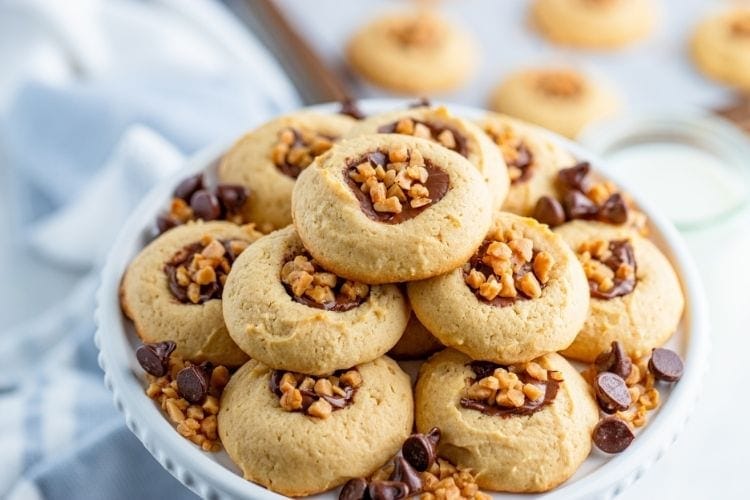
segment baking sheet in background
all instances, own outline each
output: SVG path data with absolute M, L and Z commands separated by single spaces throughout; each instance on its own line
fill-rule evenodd
M 659 498 L 664 500 L 713 498 L 718 492 L 722 498 L 742 498 L 747 496 L 746 478 L 747 445 L 750 441 L 750 427 L 745 424 L 745 417 L 750 411 L 750 401 L 738 395 L 732 381 L 742 380 L 740 370 L 745 365 L 740 357 L 750 350 L 750 338 L 746 325 L 750 324 L 747 284 L 750 280 L 750 265 L 745 263 L 750 251 L 750 211 L 746 211 L 715 228 L 684 233 L 698 262 L 708 293 L 713 321 L 713 345 L 711 370 L 706 381 L 706 389 L 692 420 L 673 448 L 650 472 L 622 495 L 623 499 Z M 444 100 L 484 107 L 489 91 L 504 74 L 522 65 L 567 62 L 579 65 L 612 82 L 624 97 L 624 109 L 631 113 L 678 109 L 687 105 L 709 108 L 720 106 L 731 97 L 731 93 L 703 77 L 694 70 L 688 55 L 688 41 L 693 28 L 702 15 L 733 2 L 712 0 L 661 0 L 661 18 L 657 32 L 643 43 L 615 52 L 593 52 L 577 51 L 552 45 L 529 30 L 525 13 L 530 2 L 525 0 L 444 0 L 441 4 L 449 17 L 476 34 L 482 46 L 482 62 L 475 79 L 458 92 L 439 96 Z M 285 12 L 330 65 L 341 66 L 344 46 L 349 34 L 382 10 L 406 8 L 412 3 L 404 0 L 344 2 L 337 0 L 276 0 Z M 368 85 L 355 86 L 359 97 L 388 95 Z

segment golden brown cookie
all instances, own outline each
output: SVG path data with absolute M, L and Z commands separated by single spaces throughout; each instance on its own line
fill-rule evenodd
M 544 354 L 566 348 L 572 342 L 585 320 L 588 307 L 588 288 L 584 274 L 575 256 L 562 239 L 534 220 L 507 213 L 498 213 L 493 227 L 487 234 L 481 246 L 464 266 L 432 279 L 409 283 L 408 293 L 414 312 L 422 323 L 444 344 L 459 350 L 474 358 L 504 363 L 524 362 Z
M 592 362 L 600 352 L 607 351 L 614 340 L 618 341 L 629 355 L 636 358 L 646 355 L 654 348 L 663 345 L 675 331 L 680 320 L 684 306 L 684 299 L 679 281 L 670 263 L 654 244 L 626 226 L 617 226 L 591 221 L 573 221 L 556 228 L 555 232 L 561 236 L 577 254 L 583 265 L 589 284 L 591 297 L 588 317 L 579 334 L 570 346 L 562 352 L 566 356 L 583 361 Z
M 224 294 L 224 315 L 231 337 L 250 356 L 273 368 L 316 374 L 324 374 L 378 358 L 394 346 L 406 327 L 410 312 L 406 299 L 396 285 L 371 286 L 341 278 L 327 271 L 308 254 L 293 227 L 288 227 L 261 238 L 236 261 L 227 281 Z
M 543 196 L 557 196 L 556 179 L 558 171 L 564 167 L 570 167 L 576 163 L 574 157 L 567 151 L 547 138 L 544 131 L 533 125 L 500 114 L 490 113 L 478 123 L 499 149 L 508 168 L 510 180 L 510 189 L 502 207 L 502 210 L 524 216 L 531 216 L 538 199 Z
M 608 89 L 581 72 L 568 68 L 538 68 L 522 70 L 511 74 L 492 92 L 489 105 L 491 109 L 536 124 L 572 138 L 576 136 L 587 125 L 593 121 L 612 115 L 619 107 L 617 97 Z
M 292 384 L 280 377 L 274 382 L 274 371 L 254 360 L 249 361 L 231 379 L 224 391 L 218 416 L 219 432 L 223 444 L 232 460 L 241 470 L 245 478 L 286 496 L 307 496 L 337 487 L 353 477 L 369 476 L 399 450 L 405 438 L 409 436 L 413 425 L 413 398 L 410 379 L 390 358 L 382 357 L 372 362 L 355 367 L 360 384 L 345 381 L 345 373 L 333 379 L 336 384 L 317 382 L 310 386 L 300 374 Z M 345 388 L 352 387 L 350 399 L 345 396 L 323 397 L 334 386 Z M 341 409 L 323 401 L 337 403 L 345 399 Z M 305 386 L 310 396 L 302 395 Z
M 143 249 L 129 266 L 123 278 L 120 290 L 120 299 L 123 311 L 134 323 L 136 331 L 144 342 L 174 341 L 177 346 L 175 353 L 188 361 L 207 361 L 224 366 L 238 366 L 247 360 L 247 356 L 231 339 L 225 326 L 222 311 L 222 297 L 224 281 L 234 261 L 247 246 L 261 236 L 249 226 L 242 227 L 227 222 L 189 223 L 165 232 Z
M 705 19 L 697 28 L 691 44 L 693 58 L 699 69 L 707 75 L 715 79 L 744 90 L 750 90 L 750 8 L 746 5 L 729 9 Z
M 548 354 L 524 365 L 502 366 L 485 362 L 476 362 L 455 350 L 447 349 L 432 357 L 421 368 L 415 392 L 416 429 L 423 433 L 437 425 L 442 432 L 438 453 L 460 466 L 470 468 L 476 475 L 477 484 L 484 489 L 512 492 L 537 492 L 548 491 L 568 479 L 586 458 L 591 450 L 591 433 L 598 420 L 599 412 L 591 390 L 576 369 L 558 354 Z
M 533 24 L 541 34 L 557 43 L 596 49 L 618 48 L 642 39 L 652 32 L 656 23 L 656 2 L 652 0 L 535 0 L 531 10 Z
M 399 360 L 421 359 L 443 348 L 443 344 L 432 335 L 419 321 L 413 313 L 410 317 L 405 330 L 401 337 L 395 346 L 389 351 L 389 355 Z
M 299 177 L 293 194 L 292 212 L 296 228 L 306 248 L 324 267 L 343 277 L 370 284 L 389 283 L 422 279 L 449 271 L 467 260 L 482 240 L 491 222 L 492 202 L 483 180 L 476 168 L 464 157 L 431 141 L 398 134 L 379 134 L 352 138 L 340 142 L 327 153 L 319 157 Z
M 478 48 L 473 38 L 430 10 L 417 12 L 391 14 L 375 19 L 354 34 L 347 47 L 347 59 L 352 68 L 374 84 L 393 90 L 412 94 L 441 92 L 453 89 L 464 83 L 471 75 L 476 67 Z
M 294 183 L 300 172 L 310 164 L 315 157 L 328 150 L 335 141 L 348 132 L 355 120 L 345 115 L 332 114 L 328 115 L 306 112 L 301 112 L 277 118 L 261 126 L 239 139 L 223 157 L 218 169 L 219 182 L 246 186 L 251 193 L 241 210 L 247 221 L 252 222 L 265 231 L 281 228 L 291 223 L 290 204 Z
M 508 191 L 508 173 L 502 157 L 497 149 L 479 127 L 467 120 L 453 115 L 443 106 L 438 107 L 420 107 L 374 115 L 360 122 L 349 131 L 349 138 L 367 134 L 384 133 L 395 133 L 414 136 L 434 141 L 466 157 L 479 171 L 484 178 L 491 196 L 493 196 L 496 206 L 500 207 Z

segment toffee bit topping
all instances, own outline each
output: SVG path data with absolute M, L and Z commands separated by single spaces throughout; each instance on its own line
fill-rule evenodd
M 386 150 L 380 150 L 369 153 L 358 160 L 350 163 L 345 170 L 346 179 L 359 201 L 363 211 L 369 218 L 381 222 L 396 224 L 413 217 L 429 206 L 439 201 L 448 192 L 450 181 L 448 174 L 424 158 L 417 148 L 410 149 L 405 145 L 399 145 Z
M 537 88 L 546 95 L 551 97 L 565 99 L 573 98 L 583 94 L 585 87 L 585 83 L 583 77 L 579 74 L 573 71 L 567 70 L 550 70 L 539 73 L 536 80 Z
M 466 283 L 481 301 L 500 307 L 510 306 L 517 299 L 532 299 L 540 297 L 543 289 L 550 280 L 555 261 L 549 252 L 535 250 L 533 240 L 524 237 L 515 229 L 502 230 L 498 228 L 490 233 L 473 257 L 464 267 L 464 278 Z
M 277 141 L 271 152 L 271 160 L 281 172 L 288 176 L 296 179 L 303 170 L 313 162 L 314 158 L 329 150 L 336 138 L 318 133 L 308 129 L 287 127 L 279 131 Z
M 494 122 L 490 122 L 485 125 L 484 130 L 500 149 L 504 160 L 508 168 L 508 173 L 512 184 L 528 181 L 534 174 L 535 167 L 533 155 L 523 140 L 518 135 L 512 127 L 506 124 L 499 124 Z
M 230 377 L 229 370 L 223 366 L 212 367 L 208 364 L 194 365 L 171 352 L 167 357 L 168 368 L 162 376 L 146 375 L 149 382 L 145 392 L 148 396 L 159 404 L 180 435 L 188 439 L 205 451 L 217 452 L 221 449 L 217 428 L 217 417 L 220 397 Z M 197 386 L 193 385 L 192 374 L 199 373 L 200 380 Z M 184 380 L 189 372 L 189 382 L 187 388 Z
M 213 190 L 206 188 L 203 174 L 198 174 L 185 179 L 175 188 L 168 212 L 160 214 L 157 218 L 157 228 L 160 234 L 174 227 L 196 220 L 210 221 L 215 220 L 225 220 L 239 224 L 243 223 L 243 218 L 240 212 L 242 207 L 250 195 L 250 191 L 246 187 L 232 184 L 219 184 Z
M 287 260 L 282 267 L 280 278 L 290 296 L 297 302 L 316 308 L 341 312 L 346 311 L 358 306 L 368 298 L 371 289 L 368 285 L 342 278 L 323 269 L 310 255 L 305 252 Z
M 430 121 L 424 121 L 413 118 L 405 117 L 396 122 L 390 123 L 379 127 L 377 131 L 380 133 L 393 133 L 413 136 L 433 141 L 438 143 L 445 147 L 458 153 L 465 157 L 468 156 L 468 149 L 466 137 L 457 130 L 447 125 Z
M 599 239 L 582 243 L 577 250 L 578 256 L 589 282 L 591 296 L 598 299 L 606 300 L 627 295 L 633 292 L 637 283 L 637 267 L 632 244 L 627 240 L 613 240 L 609 242 Z
M 309 416 L 323 419 L 329 417 L 332 412 L 344 408 L 353 402 L 353 398 L 357 390 L 363 383 L 362 377 L 358 370 L 353 369 L 337 371 L 333 375 L 325 377 L 318 377 L 292 372 L 275 370 L 271 372 L 269 383 L 269 389 L 279 397 L 279 404 L 284 411 L 293 412 L 302 412 Z
M 355 478 L 348 481 L 344 486 L 339 496 L 339 500 L 391 500 L 401 498 L 414 498 L 418 497 L 422 500 L 472 499 L 481 500 L 488 500 L 492 497 L 479 491 L 475 476 L 470 469 L 455 466 L 447 460 L 437 457 L 437 448 L 440 437 L 440 430 L 435 427 L 426 434 L 412 434 L 405 442 L 401 451 L 373 474 L 370 478 Z M 419 450 L 417 457 L 411 454 L 415 449 Z M 424 458 L 430 457 L 426 463 Z
M 237 257 L 250 244 L 246 241 L 237 239 L 227 240 L 218 240 L 207 234 L 202 237 L 200 241 L 186 246 L 173 255 L 164 267 L 168 282 L 169 288 L 173 296 L 182 303 L 201 304 L 212 299 L 221 299 L 224 285 L 232 264 Z
M 736 15 L 730 25 L 730 29 L 733 36 L 739 37 L 750 38 L 750 12 L 744 12 Z
M 444 38 L 444 30 L 440 22 L 434 15 L 426 14 L 421 14 L 411 18 L 405 18 L 399 22 L 396 22 L 390 29 L 390 36 L 405 48 L 424 49 L 432 49 L 441 43 Z
M 460 402 L 462 407 L 479 411 L 489 415 L 508 417 L 515 415 L 530 415 L 552 402 L 556 395 L 562 380 L 562 372 L 546 370 L 534 361 L 520 365 L 503 366 L 483 361 L 474 361 L 469 364 L 476 377 L 467 379 L 467 385 Z

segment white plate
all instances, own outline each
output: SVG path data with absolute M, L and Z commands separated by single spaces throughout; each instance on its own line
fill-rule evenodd
M 154 402 L 144 394 L 145 377 L 135 358 L 135 348 L 139 343 L 131 324 L 121 312 L 118 295 L 120 279 L 128 264 L 142 248 L 159 212 L 165 209 L 176 184 L 185 177 L 199 171 L 211 172 L 227 145 L 222 144 L 205 149 L 189 160 L 184 169 L 155 187 L 141 203 L 123 227 L 107 259 L 97 297 L 96 321 L 98 326 L 95 339 L 100 350 L 99 363 L 105 373 L 105 385 L 112 391 L 116 406 L 124 414 L 127 425 L 160 464 L 191 490 L 205 498 L 282 498 L 276 494 L 243 479 L 225 452 L 207 454 L 178 434 Z M 632 196 L 649 218 L 654 241 L 672 262 L 681 280 L 686 300 L 686 310 L 679 329 L 667 345 L 683 356 L 686 369 L 681 381 L 670 388 L 662 388 L 662 407 L 651 415 L 649 423 L 625 452 L 609 457 L 595 449 L 574 476 L 561 486 L 540 496 L 547 499 L 570 498 L 613 498 L 637 479 L 670 447 L 684 427 L 697 399 L 705 373 L 710 345 L 706 301 L 696 269 L 683 241 L 673 226 L 645 200 Z M 379 99 L 361 102 L 362 108 L 367 114 L 406 107 L 407 101 Z M 594 166 L 602 163 L 579 146 L 550 133 L 550 138 L 564 146 L 580 159 L 590 160 Z M 449 105 L 454 114 L 477 119 L 486 112 L 478 109 Z M 337 106 L 331 104 L 311 108 L 319 111 L 332 112 Z M 530 498 L 526 495 L 496 494 L 495 498 Z M 332 493 L 320 497 L 335 498 Z

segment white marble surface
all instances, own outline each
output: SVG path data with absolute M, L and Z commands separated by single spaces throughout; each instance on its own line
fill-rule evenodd
M 750 352 L 750 315 L 749 300 L 750 267 L 742 262 L 750 253 L 750 210 L 714 229 L 684 233 L 703 276 L 711 306 L 713 333 L 713 347 L 706 389 L 689 424 L 669 453 L 640 480 L 621 496 L 625 499 L 662 499 L 749 498 L 750 490 L 745 472 L 750 454 L 750 427 L 746 422 L 750 401 L 742 395 L 745 353 Z M 698 106 L 712 106 L 726 98 L 726 91 L 703 78 L 694 71 L 687 56 L 686 41 L 694 25 L 702 14 L 724 3 L 707 0 L 671 0 L 661 2 L 662 16 L 659 32 L 650 39 L 632 48 L 613 53 L 589 53 L 557 48 L 528 31 L 525 13 L 529 2 L 522 0 L 447 0 L 441 3 L 450 17 L 475 34 L 482 47 L 482 64 L 474 80 L 463 89 L 440 97 L 448 101 L 484 106 L 489 91 L 502 75 L 522 64 L 565 62 L 579 65 L 615 85 L 623 97 L 626 112 L 633 113 Z M 278 0 L 286 12 L 330 64 L 341 68 L 343 49 L 348 35 L 371 16 L 384 9 L 398 9 L 409 5 L 404 1 L 343 2 L 339 0 Z M 356 86 L 358 96 L 378 96 L 384 93 L 367 85 Z

